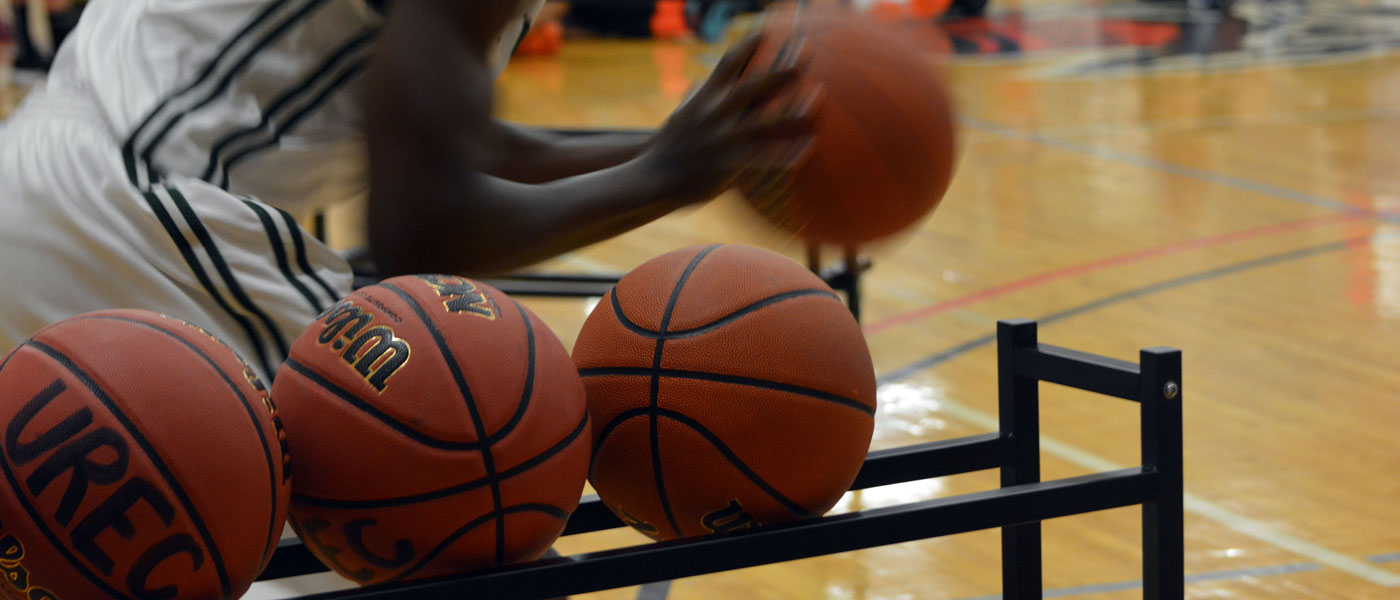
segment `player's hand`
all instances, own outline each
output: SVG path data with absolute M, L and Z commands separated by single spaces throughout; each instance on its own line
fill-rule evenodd
M 818 89 L 794 95 L 793 88 L 799 77 L 803 54 L 798 41 L 784 45 L 771 65 L 758 69 L 750 68 L 760 45 L 760 38 L 751 35 L 728 52 L 702 87 L 677 109 L 657 133 L 640 159 L 669 192 L 668 196 L 686 204 L 711 199 L 735 184 L 740 178 L 784 182 L 803 156 L 802 149 L 810 145 L 814 112 L 819 99 Z

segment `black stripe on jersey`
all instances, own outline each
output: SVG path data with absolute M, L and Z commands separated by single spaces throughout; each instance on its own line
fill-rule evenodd
M 284 241 L 280 234 L 276 223 L 269 212 L 257 202 L 245 199 L 244 204 L 257 215 L 267 233 L 268 239 L 279 269 L 287 280 L 308 302 L 316 315 L 325 311 L 325 305 L 318 300 L 306 286 L 302 284 L 292 272 Z M 300 228 L 292 228 L 289 233 L 293 237 L 298 237 Z
M 213 145 L 202 179 L 214 183 L 225 189 L 229 186 L 228 167 L 224 159 L 224 153 L 241 144 L 264 143 L 269 139 L 276 140 L 285 132 L 290 115 L 285 114 L 309 94 L 314 93 L 326 80 L 345 68 L 346 63 L 362 63 L 370 43 L 377 37 L 378 28 L 371 28 L 352 39 L 334 52 L 304 80 L 279 96 L 263 109 L 262 119 L 255 125 L 233 131 Z M 283 122 L 277 122 L 280 116 Z
M 528 35 L 533 24 L 531 19 L 527 16 L 524 20 L 522 29 L 515 43 L 512 48 L 511 53 L 513 56 L 518 50 L 518 49 Z
M 275 134 L 273 138 L 255 146 L 243 150 L 229 158 L 224 168 L 224 174 L 219 186 L 228 188 L 228 173 L 239 163 L 260 152 L 276 145 L 285 134 L 313 112 L 345 85 L 356 78 L 366 67 L 369 59 L 365 58 L 347 67 L 324 89 L 306 106 L 294 113 L 289 118 Z
M 154 170 L 151 159 L 163 141 L 183 119 L 217 100 L 229 87 L 235 78 L 249 67 L 260 52 L 291 30 L 327 0 L 300 0 L 292 14 L 274 24 L 257 39 L 249 50 L 227 67 L 208 92 L 198 98 L 193 105 L 181 107 L 168 118 L 165 123 L 146 144 L 140 155 L 141 160 L 146 164 L 151 181 L 160 177 Z M 187 90 L 191 95 L 216 70 L 209 71 Z M 224 52 L 230 49 L 239 42 L 236 38 L 224 47 Z M 278 5 L 288 4 L 296 0 L 278 0 Z M 167 100 L 185 95 L 181 93 Z M 221 53 L 216 62 L 226 54 Z
M 180 193 L 161 184 L 161 177 L 150 161 L 158 146 L 181 119 L 217 99 L 258 54 L 309 15 L 327 0 L 277 0 L 270 2 L 228 40 L 190 82 L 165 97 L 132 132 L 123 143 L 122 152 L 130 182 L 145 198 L 205 291 L 244 332 L 255 351 L 257 360 L 270 378 L 275 372 L 281 358 L 270 356 L 256 325 L 248 316 L 254 315 L 271 335 L 284 358 L 287 351 L 283 334 L 242 290 L 203 225 Z M 179 227 L 155 189 L 162 188 L 177 206 L 227 286 L 228 291 L 244 310 L 236 310 L 217 287 L 186 235 Z M 143 137 L 159 125 L 158 132 L 138 155 L 138 149 Z M 211 81 L 215 87 L 193 104 L 189 104 Z M 293 236 L 296 244 L 301 244 L 300 237 Z
M 285 211 L 272 207 L 279 212 L 285 224 L 290 232 L 295 252 L 296 261 L 305 275 L 309 276 L 325 293 L 330 303 L 338 302 L 343 294 L 338 292 L 320 278 L 316 271 L 309 262 L 303 237 L 305 232 L 291 215 Z
M 228 313 L 244 332 L 257 355 L 256 358 L 267 374 L 275 373 L 275 365 L 267 354 L 263 342 L 254 325 L 244 314 L 234 309 L 217 289 L 200 262 L 191 244 L 155 191 L 148 189 L 141 192 L 151 209 L 206 292 L 220 307 Z
M 138 180 L 139 174 L 135 151 L 137 140 L 175 100 L 189 94 L 212 77 L 217 68 L 223 63 L 235 46 L 273 19 L 280 9 L 290 4 L 290 0 L 278 0 L 270 3 L 242 28 L 230 38 L 214 57 L 188 85 L 175 91 L 162 100 L 130 134 L 123 144 L 123 154 L 126 161 L 129 179 L 139 188 L 146 189 Z M 154 179 L 146 183 L 153 184 Z
M 281 332 L 267 315 L 251 299 L 245 292 L 220 252 L 214 240 L 186 198 L 175 187 L 163 186 L 169 194 L 177 209 L 208 255 L 215 269 L 219 273 L 230 293 L 247 312 L 256 317 L 271 334 L 279 354 L 276 358 L 277 363 L 268 371 L 269 375 L 275 373 L 275 367 L 288 355 L 288 345 Z

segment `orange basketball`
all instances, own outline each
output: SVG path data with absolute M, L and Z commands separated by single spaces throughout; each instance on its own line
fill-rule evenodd
M 588 462 L 589 426 L 582 385 L 563 345 L 535 315 L 497 289 L 460 277 L 430 275 L 396 277 L 354 292 L 325 313 L 297 338 L 272 390 L 281 405 L 297 467 L 289 518 L 308 548 L 329 567 L 360 584 L 371 584 L 467 571 L 537 558 L 555 541 L 581 497 Z
M 954 114 L 947 88 L 932 59 L 931 44 L 903 26 L 848 12 L 810 8 L 796 12 L 790 7 L 770 12 L 761 33 L 764 39 L 752 65 L 771 65 L 787 40 L 798 35 L 809 58 L 796 87 L 800 94 L 820 86 L 823 97 L 815 115 L 815 143 L 790 186 L 758 181 L 741 181 L 740 190 L 751 205 L 775 225 L 810 241 L 846 245 L 878 240 L 910 228 L 936 208 L 947 190 L 954 171 L 956 146 Z
M 730 531 L 820 515 L 830 509 L 851 484 L 869 448 L 875 410 L 875 379 L 871 358 L 858 325 L 845 305 L 820 278 L 782 255 L 750 247 L 725 245 L 677 250 L 647 262 L 623 278 L 590 315 L 578 337 L 573 356 L 583 378 L 593 421 L 593 461 L 589 478 L 601 499 L 620 519 L 656 540 Z
M 289 493 L 287 459 L 275 410 L 262 384 L 235 352 L 195 326 L 147 311 L 112 310 L 85 314 L 49 325 L 10 353 L 0 364 L 0 427 L 4 431 L 0 516 L 0 597 L 34 600 L 62 598 L 237 598 L 247 590 L 273 554 L 284 525 Z

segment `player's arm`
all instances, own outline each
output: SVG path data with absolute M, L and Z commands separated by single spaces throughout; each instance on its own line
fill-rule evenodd
M 625 232 L 688 204 L 712 198 L 733 183 L 745 167 L 784 170 L 791 164 L 766 165 L 757 159 L 763 146 L 808 134 L 811 109 L 797 109 L 784 116 L 756 119 L 746 109 L 772 99 L 795 77 L 795 66 L 786 64 L 738 81 L 754 43 L 730 55 L 699 93 L 663 126 L 643 152 L 617 166 L 544 184 L 523 184 L 488 175 L 491 165 L 486 145 L 492 136 L 492 77 L 484 61 L 501 25 L 519 9 L 515 0 L 398 0 L 391 4 L 374 58 L 367 74 L 366 125 L 370 154 L 369 242 L 372 256 L 383 275 L 413 272 L 492 273 L 520 267 Z
M 649 132 L 626 132 L 579 135 L 563 134 L 493 119 L 486 147 L 488 163 L 484 170 L 491 175 L 520 183 L 542 183 L 612 167 L 636 158 L 646 147 L 651 138 Z

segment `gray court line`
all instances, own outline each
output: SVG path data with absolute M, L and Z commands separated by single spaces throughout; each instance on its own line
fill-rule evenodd
M 1184 509 L 1243 534 L 1385 587 L 1400 587 L 1400 576 L 1366 562 L 1283 532 L 1263 522 L 1188 493 L 1183 495 Z M 1395 234 L 1377 234 L 1289 251 L 1159 282 L 1116 294 L 1041 317 L 1038 321 L 1046 324 L 1076 316 L 1108 305 L 1175 288 L 1258 268 L 1344 249 L 1356 243 L 1391 237 Z M 889 385 L 976 348 L 992 344 L 996 335 L 988 335 L 959 345 L 878 377 L 878 385 Z M 1046 435 L 1041 435 L 1041 448 L 1045 452 L 1099 472 L 1121 469 L 1120 465 Z M 951 400 L 941 400 L 941 410 L 954 418 L 995 431 L 999 426 L 995 416 Z
M 1122 152 L 1108 148 L 1019 129 L 964 115 L 960 121 L 968 127 L 1010 139 L 1031 142 L 1046 146 L 1198 180 L 1254 193 L 1288 200 L 1344 213 L 1370 215 L 1370 210 L 1324 197 L 1312 195 L 1281 187 L 1177 164 L 1159 159 Z M 1400 215 L 1382 213 L 1374 216 L 1375 219 L 1400 225 Z
M 1035 129 L 1042 134 L 1058 137 L 1074 137 L 1098 135 L 1114 135 L 1145 132 L 1185 132 L 1274 126 L 1307 125 L 1326 123 L 1343 123 L 1355 121 L 1386 121 L 1400 119 L 1400 110 L 1356 109 L 1337 109 L 1333 110 L 1257 114 L 1240 116 L 1221 116 L 1161 119 L 1144 121 L 1087 123 L 1040 127 Z
M 1264 267 L 1345 249 L 1355 243 L 1376 238 L 1380 236 L 1364 236 L 1357 238 L 1308 247 L 1252 259 L 1245 261 L 1154 283 L 1128 290 L 1056 312 L 1038 317 L 1036 322 L 1046 325 L 1114 304 L 1172 289 Z M 996 340 L 996 334 L 986 334 L 880 375 L 877 379 L 878 384 L 896 383 L 976 349 L 993 344 Z
M 1293 563 L 1295 564 L 1278 565 L 1194 574 L 1185 576 L 1185 583 L 1189 585 L 1206 581 L 1237 580 L 1253 577 L 1263 577 L 1322 570 L 1321 566 L 1314 563 Z M 1140 580 L 1128 581 L 1059 588 L 1044 591 L 1042 597 L 1052 598 L 1140 589 L 1144 583 Z M 1002 596 L 998 594 L 964 599 L 962 600 L 1000 600 Z
M 642 585 L 637 596 L 637 600 L 666 600 L 672 581 L 665 581 L 655 582 Z
M 1368 558 L 1370 561 L 1379 563 L 1384 562 L 1389 562 L 1400 561 L 1400 552 L 1376 555 Z

